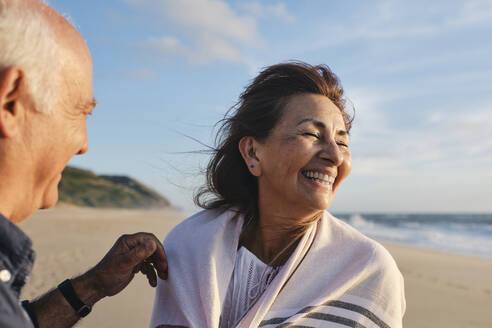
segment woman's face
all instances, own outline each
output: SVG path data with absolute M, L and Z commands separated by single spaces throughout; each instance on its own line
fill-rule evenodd
M 341 183 L 349 174 L 351 170 L 351 155 L 349 149 L 349 138 L 340 110 L 325 96 L 313 94 L 302 94 L 291 97 L 285 107 L 281 118 L 268 138 L 262 142 L 257 142 L 256 153 L 260 170 L 258 175 L 260 210 L 262 206 L 268 206 L 270 210 L 291 215 L 307 215 L 327 209 L 330 205 Z

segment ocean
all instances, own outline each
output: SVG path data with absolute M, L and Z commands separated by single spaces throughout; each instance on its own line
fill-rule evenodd
M 333 215 L 349 224 L 364 234 L 378 241 L 400 244 L 461 254 L 470 255 L 492 259 L 492 214 L 387 214 L 339 213 Z

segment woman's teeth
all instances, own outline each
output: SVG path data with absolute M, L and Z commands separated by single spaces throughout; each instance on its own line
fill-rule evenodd
M 335 177 L 329 175 L 314 171 L 303 171 L 302 174 L 306 177 L 311 179 L 316 180 L 323 183 L 331 184 L 335 181 Z

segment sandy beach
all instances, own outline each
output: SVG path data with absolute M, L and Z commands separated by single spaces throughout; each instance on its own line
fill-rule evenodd
M 173 226 L 183 219 L 183 215 L 171 210 L 103 210 L 60 207 L 39 212 L 19 225 L 32 238 L 37 255 L 37 260 L 32 274 L 23 292 L 23 297 L 29 299 L 48 291 L 64 279 L 81 273 L 97 263 L 121 234 L 143 231 L 152 232 L 162 239 Z M 404 276 L 407 302 L 407 310 L 404 320 L 404 327 L 409 328 L 442 327 L 454 328 L 477 327 L 492 328 L 492 260 L 482 259 L 396 245 L 385 245 L 395 258 Z M 79 323 L 76 327 L 148 327 L 153 302 L 154 292 L 142 275 L 138 275 L 128 288 L 118 295 L 111 298 L 106 298 L 97 304 L 90 315 Z

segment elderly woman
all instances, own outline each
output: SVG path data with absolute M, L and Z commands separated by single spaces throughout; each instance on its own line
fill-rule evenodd
M 169 267 L 169 279 L 158 283 L 151 327 L 340 327 L 401 327 L 405 304 L 402 277 L 393 259 L 383 247 L 326 212 L 342 182 L 351 172 L 351 156 L 349 148 L 349 134 L 351 120 L 344 107 L 343 90 L 336 76 L 325 66 L 313 66 L 303 63 L 287 63 L 268 67 L 246 88 L 232 114 L 226 117 L 219 132 L 218 145 L 207 169 L 207 184 L 197 193 L 196 202 L 206 209 L 187 219 L 172 230 L 164 241 Z

